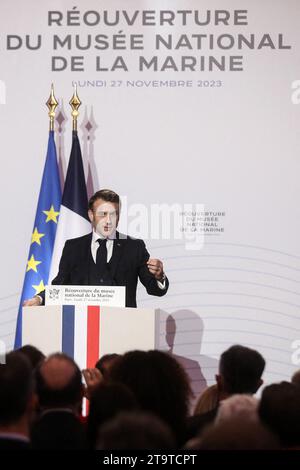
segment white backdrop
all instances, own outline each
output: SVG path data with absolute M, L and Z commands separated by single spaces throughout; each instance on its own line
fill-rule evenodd
M 75 3 L 70 1 L 2 0 L 0 6 L 0 57 L 1 209 L 2 219 L 1 242 L 0 336 L 10 349 L 13 343 L 16 316 L 46 152 L 48 121 L 45 105 L 52 80 L 66 118 L 60 152 L 65 171 L 71 143 L 71 123 L 68 102 L 72 94 L 72 82 L 77 82 L 79 95 L 83 103 L 79 120 L 83 151 L 86 159 L 91 156 L 95 189 L 111 188 L 127 198 L 127 205 L 139 203 L 151 211 L 151 204 L 204 204 L 206 212 L 223 213 L 215 222 L 222 231 L 205 233 L 203 250 L 186 250 L 184 240 L 145 238 L 152 257 L 159 257 L 164 261 L 170 284 L 168 295 L 161 299 L 147 296 L 143 288 L 139 288 L 139 306 L 161 307 L 161 348 L 173 350 L 189 370 L 196 391 L 212 380 L 220 353 L 231 344 L 238 342 L 258 349 L 267 360 L 266 382 L 288 379 L 297 366 L 300 334 L 299 309 L 300 302 L 299 195 L 300 154 L 299 107 L 293 101 L 293 82 L 299 78 L 300 35 L 298 22 L 300 5 L 297 0 L 153 1 L 88 0 Z M 139 55 L 148 59 L 156 55 L 160 64 L 170 55 L 180 69 L 181 56 L 203 57 L 214 56 L 218 61 L 223 54 L 226 61 L 226 70 L 175 70 L 138 70 Z M 246 25 L 234 25 L 230 15 L 229 24 L 196 25 L 190 13 L 185 26 L 178 11 L 188 9 L 205 19 L 206 11 L 225 10 L 232 15 L 235 10 L 245 10 Z M 192 50 L 187 46 L 175 50 L 176 41 L 184 34 L 192 40 L 192 34 L 232 35 L 235 45 L 230 49 L 210 48 L 204 40 L 200 51 L 192 41 Z M 71 35 L 72 49 L 53 50 L 53 35 Z M 172 33 L 173 50 L 155 50 L 155 37 L 158 33 L 165 37 Z M 96 56 L 103 66 L 111 69 L 117 56 L 122 56 L 128 70 L 96 71 Z M 69 66 L 63 71 L 51 71 L 51 56 L 64 56 Z M 249 37 L 254 33 L 255 47 L 238 49 L 236 37 L 240 34 Z M 174 25 L 159 25 L 159 13 L 162 9 L 175 12 Z M 97 34 L 107 34 L 110 43 L 107 51 L 93 48 Z M 84 71 L 71 72 L 70 56 L 84 56 Z M 143 50 L 133 50 L 128 47 L 131 34 L 143 35 Z M 24 44 L 20 49 L 7 50 L 8 35 L 20 36 Z M 114 26 L 104 25 L 104 9 L 113 18 L 116 10 L 120 11 L 120 23 Z M 48 24 L 48 11 L 62 12 L 62 26 Z M 98 11 L 99 25 L 89 26 L 84 22 L 84 13 Z M 24 48 L 25 35 L 30 35 L 32 45 L 41 34 L 41 46 L 37 51 Z M 112 36 L 125 34 L 125 49 L 113 50 Z M 228 70 L 229 56 L 241 56 L 241 71 Z M 93 40 L 89 50 L 77 50 L 75 42 L 76 34 L 83 45 L 90 33 Z M 155 25 L 141 24 L 141 14 L 150 9 Z M 130 15 L 139 10 L 133 26 L 127 25 L 122 10 Z M 93 125 L 89 143 L 84 125 L 89 118 Z M 90 22 L 98 18 L 95 12 L 85 17 Z M 17 46 L 18 38 L 11 38 L 11 46 Z M 258 48 L 263 36 L 265 47 Z M 186 86 L 177 86 L 180 80 Z M 126 82 L 135 82 L 135 88 Z

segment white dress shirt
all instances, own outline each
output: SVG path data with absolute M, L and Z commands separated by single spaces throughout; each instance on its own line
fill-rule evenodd
M 100 248 L 98 240 L 101 239 L 101 240 L 106 238 L 102 236 L 103 235 L 96 233 L 94 229 L 93 231 L 91 245 L 91 251 L 94 262 L 96 263 L 97 250 L 102 248 Z M 113 250 L 113 246 L 115 234 L 112 234 L 111 238 L 108 238 L 107 241 L 106 245 L 107 251 L 107 263 L 109 262 L 112 256 Z

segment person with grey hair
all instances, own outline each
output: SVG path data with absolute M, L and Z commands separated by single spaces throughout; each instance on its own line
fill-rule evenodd
M 256 422 L 259 420 L 257 411 L 258 407 L 258 400 L 254 397 L 250 395 L 246 394 L 236 394 L 220 402 L 215 420 L 215 425 L 225 422 L 229 422 L 234 419 L 242 421 L 244 420 Z

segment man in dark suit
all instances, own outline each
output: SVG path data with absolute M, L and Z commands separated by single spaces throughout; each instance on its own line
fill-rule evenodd
M 167 292 L 169 283 L 163 271 L 163 263 L 157 259 L 151 259 L 143 241 L 139 239 L 135 239 L 120 233 L 116 229 L 118 224 L 120 211 L 120 198 L 116 193 L 110 190 L 102 190 L 95 193 L 90 199 L 88 213 L 93 229 L 90 234 L 66 241 L 62 255 L 57 276 L 53 279 L 52 284 L 63 285 L 113 285 L 126 287 L 126 307 L 136 307 L 136 293 L 138 278 L 141 281 L 150 295 L 163 296 Z M 24 305 L 39 305 L 44 303 L 44 293 L 24 302 Z
M 219 372 L 216 377 L 218 392 L 218 403 L 216 407 L 205 413 L 188 418 L 187 434 L 186 436 L 187 440 L 201 435 L 206 427 L 214 422 L 218 413 L 219 403 L 223 400 L 237 394 L 241 394 L 254 395 L 263 383 L 262 376 L 265 366 L 265 361 L 261 354 L 256 350 L 239 345 L 234 345 L 222 353 L 219 363 Z
M 38 366 L 35 372 L 36 391 L 39 407 L 39 411 L 31 429 L 31 439 L 33 450 L 85 450 L 87 447 L 86 435 L 84 426 L 81 420 L 81 408 L 84 389 L 83 388 L 81 372 L 79 368 L 73 359 L 64 354 L 58 353 L 49 356 L 42 362 Z

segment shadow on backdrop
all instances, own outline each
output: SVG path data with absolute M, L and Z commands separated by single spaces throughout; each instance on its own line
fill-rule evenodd
M 191 403 L 191 409 L 193 409 L 195 403 L 200 394 L 210 385 L 215 383 L 215 375 L 218 370 L 218 359 L 201 354 L 201 347 L 202 343 L 204 326 L 203 321 L 196 313 L 190 310 L 180 310 L 176 311 L 171 314 L 161 310 L 159 323 L 160 327 L 158 348 L 162 350 L 166 350 L 183 366 L 187 373 L 190 380 L 192 389 L 194 396 Z

